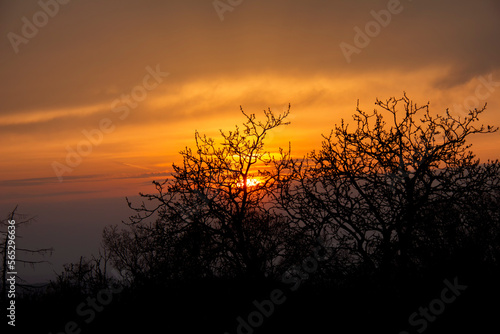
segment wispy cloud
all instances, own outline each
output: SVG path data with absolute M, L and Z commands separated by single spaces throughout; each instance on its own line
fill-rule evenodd
M 0 185 L 5 186 L 17 186 L 21 187 L 26 186 L 42 186 L 50 184 L 57 184 L 59 180 L 55 177 L 44 177 L 34 178 L 18 179 L 4 180 L 0 181 Z M 68 181 L 73 182 L 82 182 L 90 180 L 102 179 L 107 176 L 102 174 L 100 175 L 86 175 L 68 176 Z
M 103 118 L 110 118 L 117 129 L 105 137 L 79 169 L 64 178 L 72 184 L 82 185 L 82 180 L 100 182 L 124 176 L 137 180 L 149 176 L 164 177 L 163 168 L 178 158 L 178 151 L 193 144 L 194 130 L 217 137 L 219 129 L 230 129 L 241 122 L 240 105 L 248 112 L 257 114 L 268 107 L 280 112 L 284 105 L 292 104 L 293 124 L 267 141 L 270 145 L 283 146 L 292 140 L 292 149 L 299 155 L 317 147 L 321 140 L 320 133 L 326 133 L 342 118 L 349 119 L 358 99 L 365 110 L 373 108 L 373 99 L 400 95 L 403 90 L 418 101 L 431 101 L 431 107 L 441 109 L 463 103 L 465 97 L 473 95 L 476 77 L 493 73 L 496 79 L 500 68 L 500 44 L 496 42 L 500 30 L 499 7 L 495 1 L 401 1 L 404 10 L 348 65 L 338 46 L 340 42 L 353 40 L 354 28 L 374 19 L 370 12 L 386 8 L 387 0 L 358 2 L 283 0 L 240 6 L 221 22 L 210 1 L 154 1 L 113 0 L 100 3 L 90 1 L 73 2 L 52 19 L 18 54 L 14 54 L 7 38 L 0 39 L 0 101 L 0 130 L 5 159 L 0 162 L 0 169 L 5 170 L 3 186 L 44 186 L 56 181 L 50 166 L 51 161 L 63 161 L 67 155 L 67 146 L 73 148 L 85 138 L 81 131 L 95 129 Z M 162 69 L 172 74 L 122 121 L 111 111 L 113 101 L 131 92 L 131 88 L 141 84 L 146 64 L 162 64 Z M 37 2 L 13 2 L 0 5 L 0 35 L 21 30 L 23 16 L 31 16 L 40 9 Z M 488 97 L 492 121 L 499 121 L 500 95 L 496 91 Z M 94 24 L 86 24 L 90 14 Z
M 39 110 L 33 110 L 21 112 L 14 114 L 8 114 L 0 115 L 0 126 L 9 127 L 16 125 L 23 125 L 44 122 L 48 122 L 62 118 L 66 118 L 85 117 L 100 112 L 104 109 L 109 108 L 109 104 L 101 104 L 99 105 L 94 105 L 78 107 L 57 109 Z

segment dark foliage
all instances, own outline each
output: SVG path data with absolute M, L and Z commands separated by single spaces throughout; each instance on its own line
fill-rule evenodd
M 257 309 L 255 304 L 270 299 L 274 291 L 281 291 L 281 303 L 274 304 L 272 314 L 252 330 L 256 333 L 317 332 L 357 333 L 361 332 L 416 333 L 418 329 L 431 333 L 479 332 L 494 322 L 499 307 L 488 306 L 487 301 L 499 297 L 500 215 L 500 161 L 480 162 L 470 149 L 469 136 L 496 132 L 496 127 L 476 125 L 486 108 L 471 110 L 464 119 L 430 113 L 429 104 L 417 105 L 405 96 L 376 102 L 378 108 L 371 113 L 356 109 L 353 128 L 343 121 L 324 139 L 321 149 L 301 158 L 293 157 L 290 149 L 272 153 L 264 149 L 265 135 L 277 127 L 286 125 L 287 112 L 279 116 L 265 110 L 263 122 L 241 110 L 247 122 L 229 133 L 221 131 L 222 143 L 195 133 L 195 147 L 181 150 L 182 164 L 173 166 L 172 178 L 154 183 L 156 194 L 142 194 L 143 203 L 127 203 L 136 213 L 122 226 L 110 226 L 103 231 L 103 254 L 96 258 L 69 265 L 45 293 L 26 297 L 33 310 L 42 306 L 58 316 L 50 318 L 44 311 L 37 314 L 47 330 L 62 329 L 67 321 L 77 317 L 74 310 L 85 298 L 98 295 L 103 289 L 118 285 L 123 289 L 88 325 L 79 319 L 82 331 L 91 333 L 164 331 L 169 332 L 238 333 L 239 317 L 246 319 Z M 433 319 L 419 325 L 408 321 L 413 313 L 443 297 L 443 290 L 451 281 L 467 287 Z M 111 266 L 119 276 L 109 276 Z

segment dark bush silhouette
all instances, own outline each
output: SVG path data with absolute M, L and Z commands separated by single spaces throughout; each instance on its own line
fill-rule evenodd
M 274 313 L 252 331 L 256 333 L 323 332 L 325 327 L 340 333 L 417 331 L 409 322 L 409 316 L 440 295 L 444 280 L 456 279 L 468 288 L 442 315 L 429 322 L 425 333 L 478 332 L 492 324 L 499 309 L 487 306 L 486 300 L 499 297 L 500 215 L 500 165 L 498 160 L 481 162 L 470 149 L 469 139 L 472 135 L 493 133 L 499 129 L 477 124 L 486 107 L 471 110 L 465 118 L 456 118 L 447 111 L 442 115 L 432 113 L 429 104 L 417 105 L 404 94 L 400 99 L 376 100 L 377 109 L 369 113 L 357 108 L 352 125 L 343 120 L 324 140 L 320 149 L 300 158 L 292 156 L 291 149 L 268 153 L 264 146 L 267 133 L 285 124 L 289 111 L 277 116 L 270 110 L 265 111 L 263 122 L 241 110 L 245 120 L 244 127 L 221 133 L 221 143 L 195 132 L 195 147 L 181 150 L 182 163 L 173 166 L 173 175 L 162 182 L 154 181 L 155 194 L 141 194 L 143 203 L 126 202 L 135 213 L 121 226 L 109 226 L 103 232 L 103 255 L 68 265 L 45 294 L 33 297 L 33 306 L 48 303 L 56 309 L 62 305 L 74 305 L 107 286 L 118 283 L 125 288 L 93 322 L 81 325 L 84 331 L 97 333 L 157 330 L 157 326 L 171 332 L 237 333 L 239 321 L 255 310 L 255 301 L 263 301 L 276 288 L 284 292 L 286 303 L 275 306 Z M 300 264 L 316 250 L 320 241 L 326 256 L 312 271 L 300 271 Z M 121 275 L 117 279 L 108 275 L 109 266 Z M 48 329 L 62 328 L 65 319 L 53 319 L 57 326 Z M 290 282 L 300 282 L 300 289 L 292 290 Z M 63 312 L 66 320 L 72 313 Z

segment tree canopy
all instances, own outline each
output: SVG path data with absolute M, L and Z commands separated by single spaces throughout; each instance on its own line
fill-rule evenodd
M 61 298 L 73 301 L 84 296 L 90 298 L 112 284 L 125 286 L 108 315 L 110 319 L 95 321 L 91 330 L 107 325 L 115 330 L 131 330 L 129 318 L 169 319 L 169 327 L 183 326 L 192 331 L 222 332 L 232 327 L 252 305 L 256 305 L 258 296 L 281 290 L 283 301 L 294 296 L 266 328 L 270 332 L 323 330 L 325 324 L 331 324 L 330 314 L 336 314 L 335 326 L 348 325 L 350 333 L 376 329 L 394 332 L 408 326 L 408 315 L 423 304 L 443 279 L 474 286 L 468 293 L 469 305 L 458 307 L 445 323 L 455 329 L 477 328 L 477 320 L 492 312 L 479 307 L 490 293 L 488 283 L 495 284 L 500 277 L 500 164 L 498 160 L 482 162 L 474 154 L 470 141 L 471 136 L 492 134 L 499 129 L 479 122 L 487 107 L 471 110 L 466 117 L 456 117 L 446 110 L 440 114 L 432 111 L 429 103 L 417 104 L 405 95 L 376 101 L 374 110 L 369 112 L 356 108 L 352 121 L 342 120 L 323 139 L 321 147 L 303 156 L 294 156 L 291 147 L 270 152 L 265 145 L 269 132 L 287 125 L 290 109 L 278 115 L 268 108 L 260 117 L 240 109 L 244 123 L 231 131 L 220 130 L 219 140 L 194 132 L 194 146 L 180 150 L 180 163 L 172 165 L 172 175 L 164 180 L 154 181 L 152 194 L 140 193 L 141 202 L 126 201 L 133 212 L 128 221 L 104 228 L 102 249 L 99 255 L 68 265 L 52 284 L 48 299 L 56 306 Z M 311 262 L 318 249 L 322 249 L 321 262 Z M 152 299 L 165 301 L 160 308 L 149 304 Z M 109 276 L 109 268 L 115 269 L 119 276 Z M 138 329 L 145 330 L 148 324 L 140 323 Z

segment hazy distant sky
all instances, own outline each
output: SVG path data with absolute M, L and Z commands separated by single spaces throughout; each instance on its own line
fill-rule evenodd
M 375 98 L 400 97 L 405 90 L 409 97 L 422 104 L 430 100 L 432 109 L 442 114 L 447 106 L 458 116 L 460 105 L 479 106 L 488 101 L 488 109 L 482 120 L 487 124 L 500 125 L 500 3 L 496 1 L 455 1 L 406 0 L 398 1 L 255 0 L 233 1 L 232 10 L 218 13 L 212 0 L 100 0 L 72 0 L 60 5 L 56 13 L 51 4 L 52 16 L 40 14 L 42 8 L 38 1 L 0 0 L 0 62 L 1 214 L 5 214 L 16 203 L 40 217 L 40 222 L 48 236 L 51 230 L 73 230 L 75 241 L 81 234 L 97 243 L 100 236 L 82 232 L 84 221 L 102 219 L 96 226 L 120 222 L 124 213 L 102 217 L 104 197 L 111 201 L 143 191 L 152 193 L 151 180 L 165 178 L 172 162 L 179 160 L 178 151 L 193 144 L 194 130 L 216 136 L 219 129 L 229 130 L 243 121 L 239 109 L 258 114 L 268 108 L 281 113 L 291 103 L 291 125 L 274 135 L 268 143 L 271 149 L 292 143 L 292 152 L 298 156 L 320 147 L 321 134 L 327 134 L 342 117 L 349 120 L 359 98 L 361 109 L 373 110 Z M 102 119 L 109 119 L 113 128 L 101 138 L 88 155 L 59 181 L 53 169 L 54 162 L 64 164 L 68 151 L 87 139 L 82 132 L 99 129 Z M 121 99 L 146 82 L 151 88 L 155 82 L 149 72 L 155 69 L 169 73 L 140 101 L 133 101 L 127 112 L 113 112 L 113 108 L 127 106 Z M 473 148 L 483 160 L 498 158 L 500 133 L 475 138 Z M 372 29 L 368 41 L 356 39 L 356 27 Z M 380 14 L 384 24 L 370 24 L 376 12 L 393 10 L 390 18 Z M 340 43 L 357 46 L 357 52 L 346 58 Z M 83 211 L 76 216 L 73 210 L 61 215 L 60 204 Z M 35 33 L 24 25 L 33 23 L 34 16 L 40 26 Z M 26 39 L 21 43 L 13 42 L 14 34 Z M 62 243 L 58 251 L 65 253 Z

